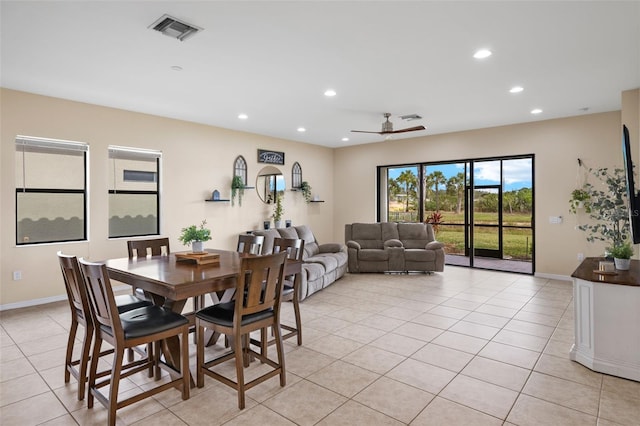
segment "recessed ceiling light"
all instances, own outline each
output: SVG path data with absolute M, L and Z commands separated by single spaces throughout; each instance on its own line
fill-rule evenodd
M 492 53 L 490 50 L 486 49 L 480 49 L 474 53 L 473 57 L 477 59 L 483 59 L 488 57 L 492 55 Z
M 345 142 L 349 141 L 349 138 L 348 137 L 344 137 L 341 139 L 344 143 Z
M 523 87 L 519 86 L 514 86 L 508 91 L 511 93 L 519 93 L 523 91 L 524 90 Z
M 302 127 L 298 127 L 297 130 L 299 132 L 306 132 L 306 128 Z
M 336 96 L 336 91 L 332 89 L 329 89 L 324 92 L 324 94 L 325 96 L 330 97 Z
M 536 108 L 531 110 L 531 114 L 539 114 L 543 112 L 543 110 L 538 108 Z
M 244 120 L 248 119 L 248 115 L 243 113 L 242 113 L 238 115 L 238 119 Z
M 181 71 L 184 69 L 180 66 L 174 65 L 175 66 L 171 66 L 170 68 L 175 71 Z

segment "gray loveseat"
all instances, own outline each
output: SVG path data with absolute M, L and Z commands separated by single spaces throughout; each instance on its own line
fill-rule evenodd
M 444 267 L 444 245 L 436 241 L 432 226 L 424 223 L 405 223 L 383 222 L 381 223 L 355 223 L 345 225 L 345 237 L 348 253 L 348 268 L 350 273 L 371 272 L 399 272 L 420 271 L 431 272 L 435 271 L 442 272 Z
M 262 250 L 262 254 L 268 254 L 272 252 L 274 238 L 299 238 L 304 240 L 304 250 L 300 294 L 300 301 L 333 283 L 344 275 L 347 269 L 347 256 L 346 247 L 339 243 L 333 243 L 319 244 L 310 228 L 305 225 L 293 227 L 254 231 L 254 235 L 263 235 L 265 239 Z

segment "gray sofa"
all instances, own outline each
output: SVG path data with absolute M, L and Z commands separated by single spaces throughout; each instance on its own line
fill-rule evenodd
M 347 256 L 346 247 L 339 243 L 333 243 L 319 244 L 310 228 L 305 225 L 293 227 L 254 231 L 254 235 L 263 235 L 265 239 L 262 250 L 262 254 L 270 254 L 273 250 L 273 244 L 274 238 L 299 238 L 304 240 L 304 250 L 300 293 L 300 301 L 314 293 L 328 286 L 343 276 L 347 269 Z
M 431 224 L 419 223 L 405 223 L 383 222 L 381 223 L 355 223 L 345 225 L 345 237 L 348 253 L 348 269 L 350 273 L 371 272 L 401 272 L 418 271 L 431 272 L 435 271 L 442 272 L 444 267 L 444 245 L 436 240 Z

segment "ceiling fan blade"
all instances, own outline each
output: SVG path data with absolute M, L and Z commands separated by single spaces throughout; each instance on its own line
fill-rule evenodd
M 422 126 L 417 126 L 409 128 L 402 129 L 389 132 L 384 132 L 381 134 L 392 134 L 408 132 L 424 130 L 426 130 L 426 128 L 425 127 L 421 125 Z
M 367 133 L 376 134 L 383 134 L 382 132 L 370 131 L 363 131 L 355 130 L 351 130 L 351 132 Z

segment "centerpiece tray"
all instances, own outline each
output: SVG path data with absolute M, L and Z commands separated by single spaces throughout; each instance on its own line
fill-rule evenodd
M 186 252 L 182 253 L 175 253 L 176 261 L 181 261 L 195 263 L 198 265 L 214 265 L 220 263 L 220 257 L 218 253 L 213 253 L 203 252 L 199 253 L 193 252 Z

